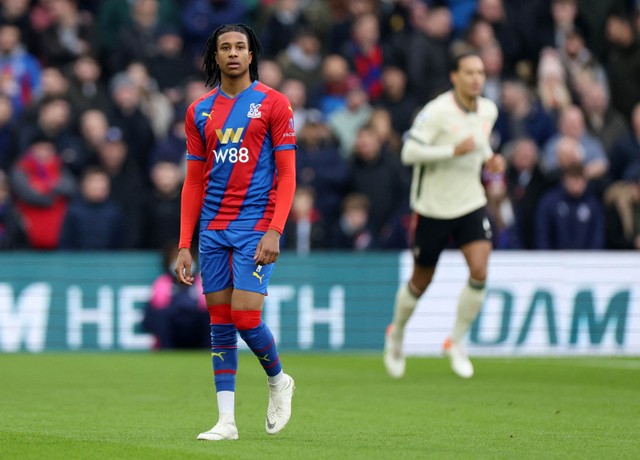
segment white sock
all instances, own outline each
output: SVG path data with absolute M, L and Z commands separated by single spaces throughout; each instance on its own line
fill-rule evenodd
M 277 385 L 282 379 L 284 374 L 283 371 L 280 371 L 279 373 L 274 376 L 268 376 L 268 381 L 270 385 Z
M 406 324 L 413 313 L 417 304 L 419 297 L 410 291 L 408 283 L 402 283 L 399 287 L 396 296 L 393 323 L 394 326 L 391 333 L 392 337 L 395 341 L 402 341 Z
M 217 394 L 217 398 L 219 414 L 219 420 L 226 423 L 231 422 L 235 422 L 234 410 L 235 404 L 235 392 L 231 391 L 218 391 Z
M 458 301 L 457 314 L 454 326 L 450 336 L 451 341 L 455 343 L 460 343 L 479 313 L 485 297 L 486 290 L 484 282 L 469 279 L 469 281 L 461 291 Z

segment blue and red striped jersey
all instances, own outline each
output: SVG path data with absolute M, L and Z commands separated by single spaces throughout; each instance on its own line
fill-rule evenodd
M 192 103 L 187 110 L 185 125 L 187 137 L 187 160 L 192 161 L 202 161 L 206 163 L 203 180 L 205 184 L 200 217 L 200 230 L 211 229 L 252 229 L 266 231 L 273 216 L 277 183 L 275 156 L 277 151 L 297 148 L 294 130 L 292 109 L 286 96 L 255 80 L 251 86 L 234 97 L 226 96 L 218 86 Z

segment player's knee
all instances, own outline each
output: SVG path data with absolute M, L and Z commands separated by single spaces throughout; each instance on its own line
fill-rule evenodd
M 238 330 L 241 331 L 255 328 L 259 326 L 261 322 L 261 310 L 231 310 L 231 316 L 233 323 Z

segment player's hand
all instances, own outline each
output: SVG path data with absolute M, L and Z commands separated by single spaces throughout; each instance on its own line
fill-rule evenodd
M 469 136 L 460 143 L 455 146 L 454 151 L 454 156 L 458 156 L 463 155 L 476 149 L 476 145 L 473 136 Z
M 276 262 L 279 256 L 280 252 L 279 240 L 281 235 L 277 231 L 270 229 L 262 237 L 256 249 L 254 256 L 254 262 L 258 265 L 265 265 Z
M 180 248 L 178 255 L 175 270 L 177 281 L 180 283 L 185 284 L 190 286 L 193 285 L 194 277 L 191 272 L 192 260 L 192 256 L 190 250 L 187 248 Z
M 485 166 L 487 172 L 493 174 L 503 173 L 505 170 L 505 161 L 502 155 L 494 154 L 490 159 L 486 161 Z

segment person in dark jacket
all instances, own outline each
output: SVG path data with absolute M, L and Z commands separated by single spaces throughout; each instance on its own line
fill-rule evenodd
M 536 228 L 537 248 L 545 250 L 595 250 L 604 248 L 605 226 L 603 211 L 601 204 L 595 195 L 588 187 L 588 182 L 585 176 L 583 165 L 576 163 L 566 168 L 563 173 L 560 185 L 546 193 L 540 201 L 536 216 L 537 223 Z
M 102 250 L 119 249 L 123 247 L 124 239 L 124 218 L 120 207 L 110 199 L 110 178 L 104 170 L 96 167 L 88 167 L 83 174 L 80 186 L 80 195 L 69 204 L 61 232 L 59 248 L 65 250 Z

